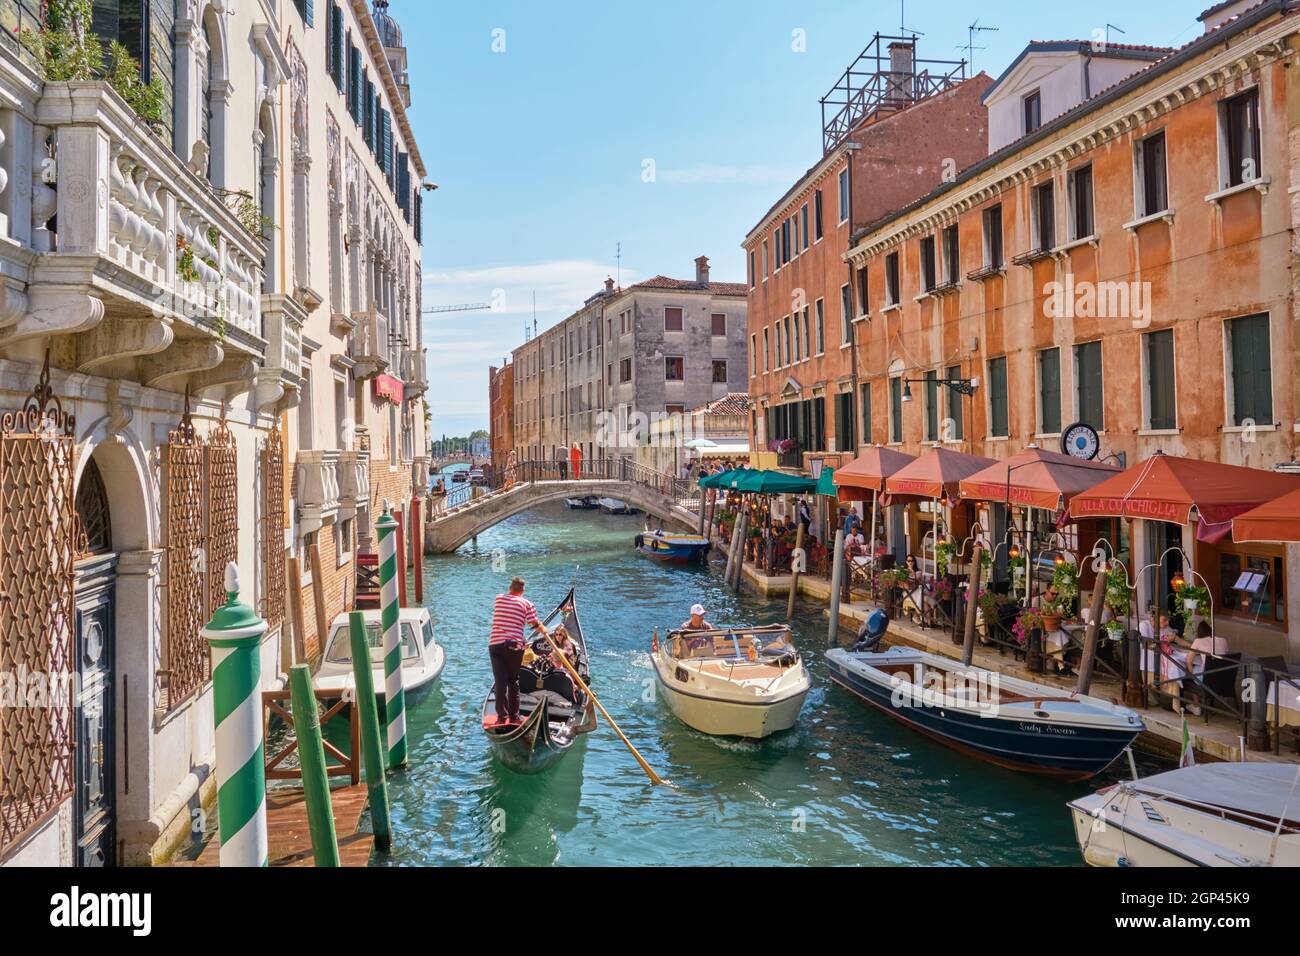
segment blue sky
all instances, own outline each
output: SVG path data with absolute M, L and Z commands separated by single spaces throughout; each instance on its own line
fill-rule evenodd
M 424 305 L 495 301 L 494 311 L 426 317 L 434 433 L 461 434 L 487 425 L 487 370 L 520 344 L 536 298 L 539 328 L 570 314 L 616 270 L 616 244 L 622 243 L 622 283 L 660 274 L 690 278 L 697 254 L 711 257 L 714 280 L 744 280 L 743 237 L 769 207 L 821 154 L 819 100 L 876 32 L 898 33 L 900 3 L 841 0 L 650 0 L 556 0 L 523 2 L 393 0 L 390 11 L 402 26 L 409 52 L 415 135 L 436 193 L 425 193 Z M 1099 0 L 1086 4 L 1027 4 L 996 0 L 974 6 L 950 0 L 908 0 L 905 25 L 918 33 L 919 58 L 962 59 L 972 19 L 999 30 L 977 34 L 974 68 L 997 76 L 1031 39 L 1088 39 L 1110 22 L 1115 42 L 1180 45 L 1198 36 L 1200 4 Z M 655 182 L 643 181 L 646 160 L 654 161 Z M 795 51 L 795 30 L 803 31 L 804 52 Z

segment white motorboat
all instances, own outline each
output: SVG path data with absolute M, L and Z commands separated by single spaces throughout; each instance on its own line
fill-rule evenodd
M 637 509 L 626 502 L 620 499 L 606 497 L 598 499 L 598 507 L 604 512 L 610 514 L 637 514 Z
M 963 667 L 960 661 L 904 647 L 894 647 L 882 652 L 835 648 L 825 654 L 831 679 L 882 712 L 955 749 L 1006 768 L 1071 779 L 1086 779 L 1106 768 L 1145 728 L 1135 712 L 1107 701 L 973 667 Z
M 786 625 L 764 627 L 670 632 L 663 641 L 652 646 L 652 661 L 661 691 L 674 715 L 687 725 L 708 734 L 759 739 L 792 727 L 812 684 Z
M 399 624 L 402 647 L 402 670 L 404 691 L 408 695 L 417 695 L 430 688 L 439 677 L 445 665 L 445 651 L 436 641 L 430 615 L 426 607 L 399 609 Z M 350 638 L 349 614 L 344 613 L 336 617 L 332 623 L 321 665 L 314 678 L 316 689 L 324 691 L 350 692 L 355 687 Z M 374 684 L 378 696 L 384 688 L 382 635 L 380 629 L 380 610 L 372 609 L 360 612 L 364 618 Z
M 1084 862 L 1097 867 L 1166 867 L 1170 866 L 1235 867 L 1300 866 L 1300 766 L 1260 762 L 1256 763 L 1216 763 L 1192 766 L 1117 785 L 1068 803 Z

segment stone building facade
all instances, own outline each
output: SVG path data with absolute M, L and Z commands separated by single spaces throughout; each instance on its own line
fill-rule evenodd
M 744 284 L 711 281 L 708 258 L 698 257 L 694 281 L 659 276 L 620 290 L 611 280 L 576 313 L 530 340 L 514 352 L 515 448 L 516 460 L 553 460 L 562 449 L 578 443 L 586 459 L 635 457 L 636 446 L 649 440 L 651 423 L 667 416 L 678 416 L 731 392 L 743 390 L 748 379 L 747 314 Z
M 1300 43 L 1300 16 L 1284 4 L 1221 4 L 1200 37 L 1133 70 L 1129 76 L 1022 134 L 937 189 L 857 232 L 847 259 L 865 286 L 856 367 L 864 428 L 860 442 L 886 444 L 914 454 L 936 443 L 998 460 L 1033 444 L 1059 450 L 1062 432 L 1078 421 L 1097 429 L 1104 457 L 1134 465 L 1159 452 L 1262 468 L 1294 468 L 1300 416 L 1294 331 L 1297 317 L 1295 283 L 1297 88 L 1292 64 Z M 1300 657 L 1298 550 L 1294 546 L 1246 545 L 1199 539 L 1195 528 L 1138 520 L 1109 534 L 1143 561 L 1156 561 L 1169 547 L 1181 547 L 1215 594 L 1216 630 L 1248 653 Z M 1270 590 L 1264 615 L 1241 614 L 1231 601 L 1232 583 L 1244 567 L 1267 570 Z M 1021 84 L 1017 102 L 1034 84 L 1012 69 L 998 84 Z M 969 397 L 932 382 L 946 377 L 973 384 Z
M 116 18 L 94 4 L 93 35 L 125 42 L 162 86 L 163 113 L 144 122 L 118 91 L 94 77 L 47 83 L 36 57 L 14 36 L 41 30 L 42 3 L 0 0 L 0 314 L 0 412 L 0 484 L 23 492 L 7 497 L 0 527 L 0 688 L 14 690 L 19 674 L 28 695 L 0 694 L 0 864 L 145 864 L 163 861 L 201 827 L 215 795 L 213 705 L 209 655 L 199 630 L 224 597 L 222 575 L 230 560 L 240 567 L 241 594 L 270 624 L 262 648 L 263 687 L 274 688 L 315 637 L 291 626 L 287 561 L 319 540 L 329 615 L 343 608 L 353 572 L 330 547 L 341 519 L 355 522 L 343 539 L 354 553 L 381 496 L 408 505 L 422 491 L 423 375 L 419 331 L 419 185 L 424 173 L 406 122 L 400 39 L 360 2 L 120 3 Z M 356 90 L 375 146 L 367 144 L 346 108 L 347 90 Z M 49 2 L 53 16 L 77 5 Z M 336 465 L 353 462 L 351 479 Z

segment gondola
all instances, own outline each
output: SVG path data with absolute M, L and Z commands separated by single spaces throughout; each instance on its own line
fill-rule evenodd
M 530 644 L 536 656 L 520 673 L 520 724 L 497 725 L 494 690 L 489 690 L 482 709 L 483 730 L 495 755 L 509 769 L 526 774 L 540 772 L 563 756 L 580 736 L 595 729 L 597 722 L 593 702 L 576 687 L 570 673 L 550 660 L 551 648 L 549 642 L 540 635 Z M 584 682 L 589 682 L 589 659 L 572 589 L 564 600 L 544 621 L 549 629 L 555 621 L 562 622 L 577 649 L 576 669 Z

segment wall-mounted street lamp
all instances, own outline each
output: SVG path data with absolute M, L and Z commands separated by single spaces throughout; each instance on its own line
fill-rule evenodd
M 912 396 L 910 384 L 941 385 L 951 388 L 955 392 L 964 396 L 972 396 L 978 381 L 971 379 L 935 378 L 931 379 L 904 379 L 901 400 L 906 403 L 912 401 Z

